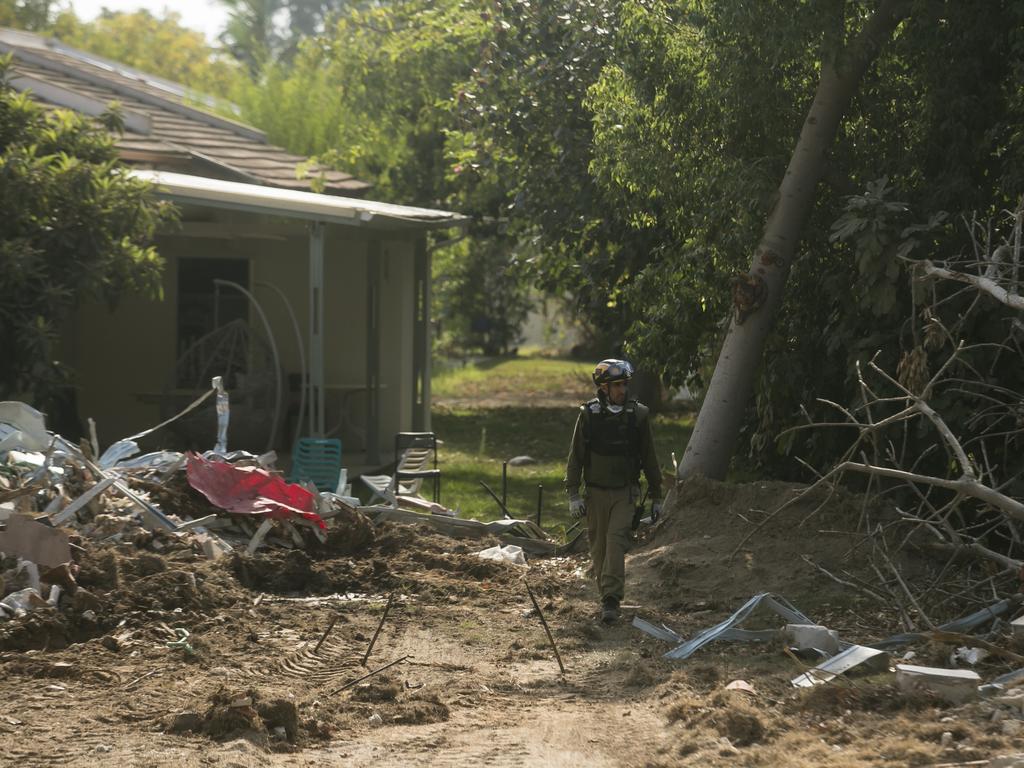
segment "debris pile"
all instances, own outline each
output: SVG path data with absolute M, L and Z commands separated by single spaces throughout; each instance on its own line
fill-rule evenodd
M 79 584 L 81 569 L 90 567 L 88 554 L 97 548 L 127 544 L 143 552 L 215 560 L 241 550 L 251 554 L 264 544 L 290 549 L 330 544 L 330 539 L 342 536 L 362 545 L 373 538 L 372 525 L 356 508 L 332 494 L 319 494 L 302 486 L 288 483 L 273 471 L 274 453 L 257 456 L 243 451 L 188 454 L 162 450 L 141 455 L 136 439 L 147 433 L 116 442 L 100 455 L 95 440 L 76 445 L 46 429 L 43 415 L 23 402 L 0 402 L 0 622 L 47 608 L 59 611 L 89 604 L 88 591 Z M 92 609 L 82 609 L 88 621 Z
M 101 602 L 88 588 L 104 590 L 116 587 L 119 567 L 110 548 L 120 548 L 134 585 L 159 587 L 146 592 L 198 607 L 197 569 L 178 570 L 162 560 L 155 565 L 142 563 L 144 553 L 183 562 L 226 559 L 229 569 L 244 586 L 265 586 L 268 578 L 297 590 L 342 585 L 346 591 L 361 591 L 362 568 L 348 568 L 348 574 L 316 572 L 308 553 L 351 555 L 368 549 L 379 537 L 378 526 L 393 522 L 429 526 L 447 536 L 503 543 L 485 550 L 484 557 L 525 566 L 525 555 L 562 554 L 580 544 L 558 545 L 529 520 L 504 520 L 489 524 L 455 518 L 451 511 L 432 503 L 422 513 L 393 506 L 359 506 L 356 499 L 285 481 L 274 468 L 277 455 L 225 450 L 227 404 L 216 386 L 185 411 L 217 392 L 219 425 L 216 449 L 202 454 L 160 450 L 142 454 L 137 440 L 170 422 L 117 442 L 101 453 L 94 437 L 77 445 L 46 429 L 44 415 L 22 402 L 0 402 L 0 623 L 46 610 L 94 624 Z M 147 601 L 134 592 L 123 600 L 137 608 L 163 608 Z M 463 563 L 435 563 L 427 553 L 420 553 L 425 565 L 449 570 Z M 257 550 L 268 547 L 288 554 L 261 562 Z M 372 582 L 390 589 L 385 568 L 376 568 Z M 482 573 L 485 564 L 472 557 L 468 570 Z M 382 549 L 398 537 L 387 533 L 379 543 Z

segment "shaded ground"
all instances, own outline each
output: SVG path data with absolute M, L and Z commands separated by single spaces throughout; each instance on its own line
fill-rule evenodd
M 994 715 L 990 702 L 956 708 L 895 692 L 889 678 L 844 682 L 807 692 L 793 689 L 787 681 L 801 669 L 778 648 L 714 643 L 683 663 L 661 659 L 668 646 L 621 623 L 609 628 L 595 621 L 593 591 L 579 558 L 535 561 L 529 570 L 481 561 L 472 554 L 478 548 L 406 527 L 388 527 L 355 553 L 279 551 L 212 562 L 194 561 L 183 552 L 156 553 L 127 544 L 95 551 L 83 564 L 82 582 L 94 598 L 58 616 L 42 611 L 23 623 L 0 624 L 0 755 L 11 765 L 226 765 L 595 765 L 600 766 L 763 765 L 846 766 L 966 763 L 1024 747 L 1015 731 Z M 631 558 L 626 612 L 664 622 L 686 636 L 721 619 L 757 590 L 777 590 L 814 618 L 840 629 L 846 639 L 867 640 L 895 629 L 893 620 L 837 585 L 825 583 L 798 556 L 805 550 L 832 568 L 857 567 L 829 531 L 850 515 L 842 501 L 829 521 L 798 529 L 799 507 L 728 559 L 746 529 L 732 518 L 754 515 L 752 502 L 774 505 L 793 491 L 789 486 L 696 483 L 680 494 L 680 504 Z M 562 677 L 524 590 L 524 576 L 538 593 L 567 666 Z M 365 670 L 360 663 L 391 592 L 397 598 Z M 344 684 L 406 654 L 409 660 L 339 693 Z M 735 678 L 750 681 L 755 693 L 725 690 Z M 191 651 L 165 645 L 186 629 Z M 940 661 L 948 648 L 918 649 Z M 335 616 L 338 621 L 317 651 L 317 645 Z

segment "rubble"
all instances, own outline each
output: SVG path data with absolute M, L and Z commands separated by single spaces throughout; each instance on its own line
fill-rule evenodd
M 981 679 L 977 672 L 971 670 L 945 669 L 904 664 L 896 664 L 896 685 L 905 692 L 912 693 L 925 690 L 953 703 L 959 704 L 977 697 Z
M 488 524 L 457 518 L 452 510 L 417 497 L 399 496 L 394 507 L 362 507 L 356 499 L 285 481 L 274 466 L 276 455 L 226 450 L 226 431 L 229 414 L 226 393 L 215 382 L 211 390 L 164 423 L 113 443 L 102 452 L 95 438 L 77 445 L 46 429 L 44 415 L 22 402 L 0 402 L 0 599 L 0 622 L 45 609 L 59 613 L 70 611 L 87 623 L 101 621 L 107 607 L 94 589 L 96 577 L 101 579 L 100 595 L 111 586 L 86 555 L 98 546 L 127 546 L 168 556 L 215 561 L 265 549 L 353 553 L 373 543 L 375 527 L 387 522 L 428 523 L 448 537 L 498 538 L 502 546 L 492 547 L 488 556 L 525 565 L 524 552 L 534 555 L 566 554 L 580 550 L 582 536 L 565 546 L 555 542 L 531 520 L 504 520 Z M 143 453 L 139 441 L 206 402 L 216 393 L 217 430 L 215 449 L 201 454 L 158 449 Z M 251 570 L 232 559 L 232 569 L 251 579 Z M 83 586 L 79 571 L 84 567 L 89 575 Z M 142 572 L 138 584 L 153 574 Z
M 931 633 L 904 633 L 875 642 L 868 646 L 841 641 L 837 632 L 813 623 L 781 596 L 761 592 L 751 598 L 728 618 L 716 625 L 699 632 L 689 641 L 665 625 L 657 626 L 635 615 L 632 625 L 650 636 L 677 645 L 663 657 L 678 660 L 686 659 L 713 640 L 729 640 L 745 642 L 767 642 L 778 639 L 785 641 L 786 651 L 794 661 L 800 661 L 793 651 L 812 651 L 828 657 L 815 667 L 806 669 L 790 681 L 795 688 L 808 688 L 825 684 L 855 670 L 864 674 L 887 674 L 895 671 L 895 686 L 906 694 L 928 693 L 955 705 L 986 696 L 1003 703 L 1009 701 L 1018 714 L 1023 713 L 1024 695 L 1008 697 L 998 695 L 1024 681 L 1024 668 L 995 677 L 985 685 L 977 672 L 958 668 L 938 668 L 899 663 L 891 670 L 889 650 L 921 640 L 957 640 L 972 639 L 956 630 L 976 629 L 987 621 L 993 621 L 1020 604 L 1020 596 L 1016 595 L 943 625 Z M 973 666 L 992 656 L 1001 656 L 1019 661 L 1022 657 L 987 640 L 976 637 L 977 647 L 960 646 L 949 654 L 950 665 L 960 662 Z M 749 618 L 762 605 L 791 622 L 780 629 L 743 629 L 738 626 Z M 904 654 L 903 662 L 915 657 L 914 651 Z M 1015 720 L 1015 727 L 1024 725 Z

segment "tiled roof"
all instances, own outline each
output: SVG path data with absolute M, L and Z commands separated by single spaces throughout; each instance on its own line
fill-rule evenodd
M 194 106 L 185 88 L 34 35 L 0 28 L 0 53 L 14 54 L 10 78 L 15 87 L 29 91 L 39 102 L 88 111 L 76 99 L 102 106 L 116 100 L 130 118 L 125 132 L 116 139 L 126 162 L 296 190 L 312 190 L 314 179 L 323 184 L 322 192 L 352 196 L 364 194 L 371 185 L 340 171 L 324 169 L 267 142 L 263 133 L 251 127 Z M 296 178 L 300 167 L 306 170 L 304 178 Z

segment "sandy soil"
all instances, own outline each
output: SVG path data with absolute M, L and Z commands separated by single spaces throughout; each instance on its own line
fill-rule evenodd
M 793 489 L 774 483 L 732 487 L 700 482 L 681 491 L 663 523 L 631 555 L 625 620 L 609 628 L 596 621 L 595 594 L 581 557 L 533 561 L 527 570 L 476 559 L 479 542 L 456 542 L 409 527 L 386 527 L 370 538 L 362 528 L 319 552 L 275 550 L 211 563 L 169 546 L 153 553 L 151 540 L 91 549 L 82 561 L 73 605 L 58 614 L 45 610 L 0 626 L 0 764 L 22 766 L 270 766 L 338 765 L 838 766 L 966 764 L 1024 750 L 1020 715 L 989 701 L 955 707 L 895 691 L 891 676 L 844 681 L 805 692 L 788 684 L 801 667 L 777 647 L 716 643 L 681 663 L 660 657 L 671 647 L 628 626 L 634 612 L 687 636 L 722 619 L 758 590 L 776 591 L 851 641 L 867 642 L 897 629 L 894 618 L 857 594 L 821 578 L 799 554 L 807 553 L 827 568 L 857 572 L 848 537 L 834 532 L 856 515 L 856 504 L 840 500 L 823 516 L 800 528 L 806 505 L 776 519 L 730 558 L 745 531 Z M 552 627 L 567 670 L 560 671 L 524 588 L 531 584 Z M 360 663 L 391 593 L 396 599 L 365 668 Z M 407 660 L 344 691 L 336 690 L 365 673 L 406 655 Z M 941 660 L 949 648 L 917 647 L 920 663 Z M 178 628 L 187 630 L 192 651 L 166 647 Z M 754 693 L 725 689 L 738 678 L 751 683 Z M 989 677 L 1010 667 L 997 661 L 981 670 Z

